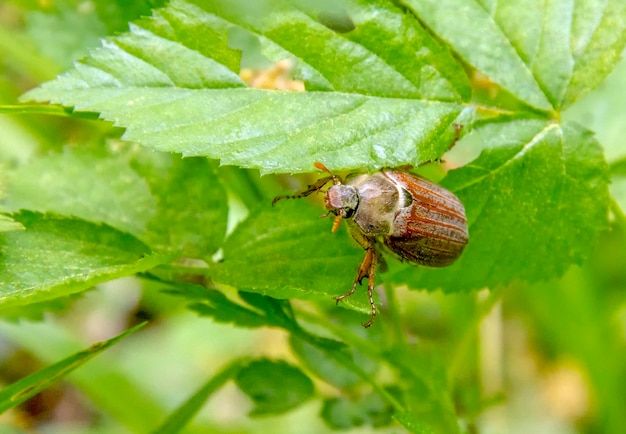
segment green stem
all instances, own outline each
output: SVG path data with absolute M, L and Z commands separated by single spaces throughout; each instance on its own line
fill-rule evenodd
M 384 285 L 384 288 L 387 299 L 387 306 L 389 314 L 390 322 L 389 321 L 390 327 L 386 327 L 387 341 L 394 345 L 400 344 L 403 345 L 407 344 L 403 338 L 407 335 L 403 331 L 402 327 L 401 316 L 399 311 L 399 307 L 394 289 L 388 285 Z
M 448 371 L 448 377 L 451 385 L 462 366 L 469 348 L 476 338 L 478 331 L 478 327 L 481 321 L 492 309 L 497 302 L 501 299 L 502 290 L 490 290 L 488 297 L 478 305 L 473 317 L 469 322 L 459 340 L 456 350 L 452 356 Z
M 610 209 L 614 216 L 616 222 L 617 222 L 622 226 L 626 226 L 626 215 L 620 206 L 611 194 L 610 199 Z
M 247 359 L 237 359 L 233 361 L 212 377 L 186 401 L 180 406 L 156 429 L 152 432 L 162 434 L 172 434 L 180 432 L 190 421 L 202 407 L 211 394 L 212 394 L 221 387 L 229 380 L 234 377 L 241 368 Z

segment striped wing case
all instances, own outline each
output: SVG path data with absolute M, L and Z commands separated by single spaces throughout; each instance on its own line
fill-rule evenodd
M 449 265 L 461 255 L 468 241 L 468 230 L 464 206 L 455 195 L 441 187 L 425 179 L 404 172 L 388 170 L 383 172 L 385 176 L 395 183 L 404 190 L 405 201 L 402 207 L 396 212 L 392 232 L 384 238 L 385 245 L 393 252 L 405 260 L 432 267 L 441 267 Z

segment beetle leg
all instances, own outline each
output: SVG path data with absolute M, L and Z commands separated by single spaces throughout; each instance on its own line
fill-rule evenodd
M 357 274 L 352 287 L 349 292 L 340 296 L 334 298 L 338 304 L 342 300 L 351 296 L 356 290 L 357 284 L 361 284 L 361 281 L 365 278 L 369 276 L 369 272 L 372 264 L 374 263 L 375 255 L 373 248 L 367 248 L 364 258 L 358 269 Z
M 366 328 L 370 327 L 373 323 L 375 319 L 377 313 L 373 297 L 374 284 L 375 280 L 375 269 L 376 261 L 372 259 L 370 266 L 368 277 L 368 296 L 371 308 L 371 315 L 370 319 L 365 323 L 361 325 Z
M 357 274 L 352 287 L 349 292 L 341 296 L 335 297 L 336 303 L 352 295 L 356 290 L 357 284 L 360 284 L 364 278 L 368 278 L 368 296 L 370 304 L 372 310 L 371 317 L 367 322 L 362 325 L 365 327 L 370 327 L 375 319 L 376 313 L 376 309 L 373 297 L 375 271 L 377 254 L 372 243 L 366 248 L 366 252 L 363 260 L 358 269 Z
M 296 199 L 306 197 L 313 193 L 318 191 L 326 185 L 329 181 L 333 180 L 333 176 L 328 176 L 318 180 L 313 184 L 308 186 L 307 190 L 295 195 L 290 195 L 276 196 L 271 203 L 273 207 L 279 200 L 286 199 Z

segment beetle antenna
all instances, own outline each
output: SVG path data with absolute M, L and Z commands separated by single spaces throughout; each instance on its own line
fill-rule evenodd
M 337 215 L 334 220 L 333 222 L 333 226 L 332 227 L 331 232 L 336 232 L 338 229 L 340 225 L 342 219 L 341 215 Z
M 323 177 L 313 184 L 308 186 L 307 190 L 304 191 L 298 194 L 292 195 L 288 195 L 278 196 L 274 198 L 272 202 L 273 207 L 279 200 L 288 199 L 296 199 L 306 197 L 310 195 L 315 192 L 319 191 L 332 179 L 334 182 L 334 177 Z
M 329 173 L 333 180 L 334 185 L 337 185 L 342 183 L 340 181 L 323 163 L 319 162 L 314 162 L 314 166 L 319 169 L 328 173 Z

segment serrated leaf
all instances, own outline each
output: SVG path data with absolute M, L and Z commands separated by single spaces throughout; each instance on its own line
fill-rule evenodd
M 200 2 L 196 5 L 178 0 L 132 26 L 131 32 L 109 40 L 67 74 L 28 93 L 25 98 L 73 106 L 78 110 L 101 112 L 103 118 L 126 128 L 125 138 L 152 148 L 220 159 L 224 163 L 262 169 L 262 173 L 310 171 L 313 160 L 322 160 L 329 168 L 377 167 L 414 164 L 438 158 L 448 148 L 454 133 L 453 123 L 462 107 L 455 102 L 468 97 L 469 91 L 462 70 L 446 49 L 422 29 L 418 21 L 388 3 L 349 2 L 345 8 L 357 26 L 354 32 L 338 33 L 323 25 L 313 11 L 269 2 L 270 12 L 251 16 L 249 2 L 235 7 L 229 2 Z M 313 89 L 330 90 L 334 92 L 287 92 L 246 89 L 237 75 L 239 52 L 228 47 L 228 33 L 234 29 L 250 32 L 261 41 L 264 52 L 275 60 L 290 58 L 295 60 L 297 74 Z
M 267 17 L 261 20 L 258 14 L 229 14 L 228 18 L 243 27 L 261 36 L 264 51 L 274 62 L 288 57 L 298 64 L 306 62 L 303 69 L 296 69 L 296 76 L 305 79 L 309 90 L 333 90 L 380 96 L 455 101 L 468 99 L 470 95 L 469 84 L 464 72 L 448 50 L 432 37 L 414 17 L 386 1 L 344 0 L 346 1 L 321 2 L 293 1 L 291 7 L 277 7 L 266 12 Z M 351 24 L 344 30 L 338 31 L 328 24 L 328 17 L 339 14 Z M 249 1 L 239 1 L 244 8 L 249 8 Z M 372 80 L 372 77 L 385 77 L 384 81 Z M 316 77 L 316 82 L 312 83 L 306 77 Z
M 50 386 L 64 377 L 75 369 L 79 367 L 101 352 L 107 349 L 122 339 L 145 325 L 144 323 L 130 329 L 111 339 L 93 345 L 89 348 L 66 358 L 24 378 L 0 390 L 0 414 L 8 409 L 16 406 Z
M 214 167 L 204 158 L 181 159 L 177 156 L 141 152 L 136 155 L 97 155 L 89 151 L 65 149 L 63 153 L 46 155 L 20 167 L 10 177 L 10 194 L 3 204 L 7 210 L 16 211 L 23 209 L 78 217 L 93 222 L 101 222 L 133 235 L 153 248 L 165 251 L 176 251 L 192 256 L 210 255 L 220 247 L 226 230 L 227 211 L 226 194 L 218 180 Z
M 597 89 L 585 96 L 583 101 L 572 106 L 563 112 L 562 122 L 576 122 L 595 132 L 599 143 L 604 147 L 606 159 L 610 162 L 626 157 L 626 148 L 623 144 L 623 121 L 626 114 L 626 100 L 622 97 L 626 92 L 626 58 L 622 58 L 620 62 L 607 78 Z
M 300 369 L 285 362 L 266 359 L 259 359 L 250 362 L 239 371 L 235 381 L 239 388 L 254 401 L 255 407 L 249 415 L 253 416 L 283 413 L 301 404 L 311 398 L 314 392 L 313 383 Z
M 562 127 L 557 124 L 523 120 L 501 124 L 491 124 L 482 129 L 484 136 L 501 143 L 500 147 L 485 150 L 478 159 L 463 168 L 450 172 L 443 184 L 456 193 L 466 207 L 469 225 L 470 241 L 466 250 L 458 261 L 450 267 L 439 269 L 412 268 L 404 270 L 394 277 L 415 287 L 438 288 L 451 291 L 496 287 L 515 280 L 538 281 L 561 275 L 573 263 L 580 263 L 587 255 L 598 232 L 606 227 L 608 211 L 608 169 L 600 147 L 590 132 L 574 124 L 568 124 Z
M 54 153 L 38 158 L 33 159 L 10 174 L 9 185 L 9 195 L 3 202 L 3 207 L 9 211 L 16 212 L 22 209 L 43 213 L 50 212 L 67 216 L 74 216 L 91 222 L 102 222 L 142 239 L 147 239 L 147 223 L 155 216 L 156 200 L 151 194 L 149 186 L 129 165 L 120 159 L 105 155 L 95 155 L 87 151 L 78 149 L 66 149 L 61 153 Z
M 211 277 L 215 282 L 233 286 L 245 291 L 256 292 L 279 299 L 293 298 L 327 300 L 332 303 L 332 297 L 346 293 L 351 287 L 358 266 L 363 258 L 363 251 L 355 242 L 349 239 L 346 228 L 334 234 L 330 231 L 331 221 L 317 218 L 323 208 L 317 209 L 304 201 L 281 201 L 274 207 L 260 208 L 252 212 L 248 219 L 239 225 L 225 243 L 223 261 L 210 267 Z M 343 301 L 342 305 L 350 306 L 364 312 L 370 312 L 365 290 L 364 290 Z
M 97 13 L 100 19 L 107 27 L 109 35 L 115 32 L 121 32 L 127 30 L 129 22 L 142 16 L 150 15 L 151 8 L 161 7 L 167 0 L 95 0 L 94 5 Z
M 219 291 L 202 288 L 204 293 L 202 301 L 191 304 L 189 307 L 201 315 L 212 317 L 216 322 L 232 323 L 239 327 L 249 327 L 254 328 L 269 325 L 270 321 L 262 315 L 230 300 L 223 294 Z M 186 295 L 184 292 L 180 294 Z
M 570 105 L 601 83 L 613 69 L 620 59 L 626 43 L 626 4 L 620 0 L 605 0 L 600 2 L 592 0 L 588 0 L 584 2 L 576 2 L 572 24 L 573 48 L 575 63 L 574 70 L 563 101 L 564 106 Z
M 600 83 L 617 62 L 626 42 L 626 18 L 623 1 L 588 1 L 552 0 L 544 2 L 536 0 L 522 0 L 502 2 L 487 2 L 476 0 L 428 0 L 424 1 L 404 0 L 405 4 L 415 11 L 423 21 L 452 46 L 466 61 L 485 74 L 495 82 L 530 105 L 543 110 L 558 109 L 569 105 Z
M 26 230 L 17 232 L 8 232 L 0 234 L 0 305 L 4 307 L 37 302 L 56 298 L 82 291 L 98 283 L 119 277 L 131 275 L 168 261 L 167 257 L 155 255 L 150 256 L 150 249 L 132 236 L 118 231 L 108 226 L 89 223 L 82 220 L 49 216 L 28 212 L 12 215 L 19 222 L 25 226 Z

